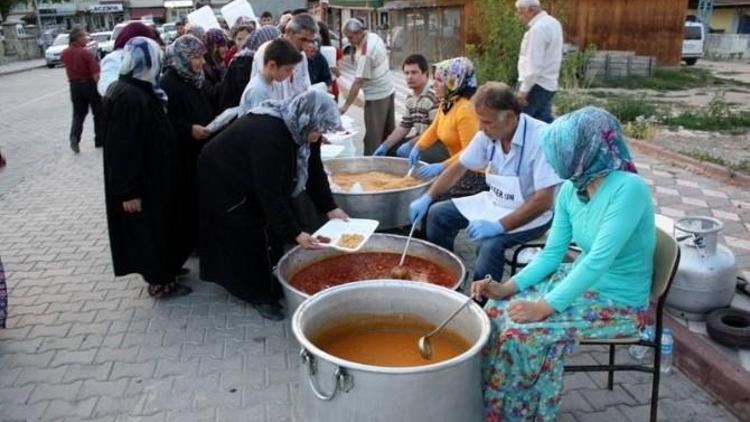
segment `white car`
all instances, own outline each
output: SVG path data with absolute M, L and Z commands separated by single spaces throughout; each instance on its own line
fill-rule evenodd
M 114 47 L 114 38 L 112 38 L 113 32 L 109 31 L 105 32 L 99 32 L 93 33 L 89 36 L 98 43 L 97 53 L 97 57 L 101 59 L 108 54 L 113 51 Z
M 52 44 L 45 52 L 45 57 L 47 68 L 54 68 L 56 65 L 61 64 L 61 53 L 69 46 L 69 38 L 68 34 L 58 34 Z M 97 42 L 90 39 L 86 47 L 90 52 L 96 56 L 97 52 Z
M 682 59 L 690 66 L 694 65 L 698 59 L 703 57 L 704 53 L 705 35 L 704 27 L 701 23 L 687 21 L 685 25 L 682 53 Z

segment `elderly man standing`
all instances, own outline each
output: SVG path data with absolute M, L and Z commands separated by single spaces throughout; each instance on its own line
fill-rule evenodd
M 340 110 L 341 114 L 345 114 L 358 95 L 361 88 L 364 92 L 365 99 L 364 114 L 365 124 L 364 155 L 371 155 L 385 138 L 395 130 L 395 90 L 389 78 L 389 59 L 384 41 L 377 34 L 369 32 L 361 21 L 353 18 L 347 21 L 344 26 L 344 33 L 352 45 L 356 47 L 356 68 L 355 79 L 350 88 L 348 97 Z
M 302 61 L 296 65 L 292 74 L 289 78 L 281 82 L 272 82 L 271 94 L 270 99 L 284 100 L 292 98 L 307 90 L 311 85 L 308 67 L 308 62 L 304 52 L 307 46 L 313 42 L 318 31 L 318 27 L 314 18 L 306 12 L 293 17 L 285 27 L 284 33 L 283 37 L 290 41 L 302 55 Z M 260 46 L 255 53 L 252 67 L 251 80 L 258 74 L 262 73 L 264 65 L 264 56 L 266 48 L 272 41 L 268 41 Z
M 90 106 L 94 119 L 95 147 L 103 147 L 103 134 L 104 119 L 100 95 L 97 90 L 97 85 L 100 75 L 100 66 L 93 53 L 86 49 L 88 41 L 88 34 L 82 27 L 74 27 L 69 34 L 69 47 L 64 50 L 61 56 L 61 60 L 65 67 L 66 74 L 70 85 L 71 100 L 73 104 L 73 116 L 69 139 L 71 148 L 75 154 L 80 152 L 79 146 L 85 118 Z
M 548 123 L 554 120 L 551 111 L 551 105 L 552 99 L 558 87 L 558 83 L 562 58 L 563 38 L 563 32 L 560 22 L 551 16 L 541 8 L 539 0 L 516 0 L 517 15 L 529 28 L 524 35 L 521 46 L 518 64 L 519 86 L 517 95 L 519 100 L 524 107 L 523 112 L 530 116 Z
M 552 217 L 552 207 L 556 186 L 562 182 L 544 157 L 540 135 L 546 124 L 523 113 L 515 95 L 506 84 L 489 82 L 479 88 L 472 98 L 480 129 L 460 157 L 441 174 L 427 193 L 410 204 L 410 217 L 413 222 L 420 220 L 427 214 L 427 240 L 452 251 L 455 238 L 459 230 L 465 228 L 471 240 L 478 244 L 477 259 L 474 269 L 474 279 L 480 279 L 489 274 L 496 280 L 502 280 L 505 249 L 539 237 L 549 228 Z M 489 190 L 472 196 L 451 199 L 439 202 L 430 208 L 433 199 L 448 191 L 468 169 L 483 170 Z

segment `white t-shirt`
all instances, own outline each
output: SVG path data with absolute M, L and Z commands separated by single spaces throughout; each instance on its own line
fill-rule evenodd
M 365 100 L 378 100 L 386 98 L 395 92 L 389 76 L 389 62 L 388 55 L 385 44 L 381 38 L 376 34 L 368 31 L 366 41 L 363 45 L 358 48 L 356 54 L 356 70 L 355 77 L 360 78 L 364 80 L 363 89 Z
M 251 109 L 257 106 L 262 102 L 269 99 L 278 100 L 283 100 L 283 98 L 279 97 L 280 91 L 273 91 L 273 82 L 270 84 L 263 78 L 261 73 L 251 78 L 251 79 L 243 92 L 239 105 L 238 116 L 243 116 L 248 113 Z
M 501 142 L 493 140 L 482 131 L 478 131 L 468 146 L 461 155 L 460 161 L 466 168 L 484 170 L 490 162 L 490 173 L 505 176 L 516 176 L 517 168 L 521 191 L 526 201 L 537 191 L 549 187 L 559 185 L 562 181 L 553 170 L 543 153 L 541 138 L 541 130 L 548 124 L 521 113 L 518 126 L 512 139 L 509 153 L 505 154 L 502 149 Z M 524 127 L 526 132 L 524 140 Z M 549 211 L 550 217 L 553 211 Z
M 271 85 L 274 93 L 274 98 L 283 99 L 290 99 L 306 91 L 311 85 L 308 68 L 308 62 L 305 54 L 302 52 L 302 61 L 296 65 L 290 78 L 281 82 L 273 81 Z M 271 41 L 268 41 L 260 46 L 255 53 L 252 66 L 251 79 L 262 72 L 264 65 L 263 59 L 266 48 Z

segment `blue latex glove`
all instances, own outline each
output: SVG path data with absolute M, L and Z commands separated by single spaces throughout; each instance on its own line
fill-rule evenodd
M 425 179 L 430 179 L 440 174 L 444 170 L 445 166 L 441 163 L 435 163 L 433 164 L 429 164 L 422 167 L 417 170 L 418 176 Z
M 397 148 L 396 155 L 403 158 L 407 158 L 410 154 L 413 148 L 413 145 L 409 142 L 405 142 Z
M 409 217 L 412 223 L 422 220 L 426 215 L 430 205 L 432 203 L 432 199 L 429 195 L 425 193 L 420 197 L 410 203 L 409 208 Z
M 383 143 L 374 151 L 372 155 L 375 156 L 385 156 L 390 148 L 390 147 Z
M 499 221 L 481 220 L 476 220 L 471 222 L 466 229 L 467 233 L 472 241 L 476 241 L 500 235 L 505 233 L 505 228 Z
M 419 161 L 420 156 L 421 154 L 421 150 L 415 145 L 411 150 L 411 151 L 408 158 L 410 167 L 416 165 Z

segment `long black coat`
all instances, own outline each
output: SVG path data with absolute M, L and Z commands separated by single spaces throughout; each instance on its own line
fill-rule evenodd
M 161 85 L 168 97 L 167 115 L 174 129 L 180 150 L 181 160 L 183 189 L 180 193 L 184 219 L 181 223 L 181 253 L 183 262 L 195 248 L 197 240 L 198 224 L 196 181 L 196 167 L 198 156 L 208 140 L 198 140 L 192 137 L 192 128 L 194 124 L 205 126 L 214 119 L 216 113 L 210 102 L 210 88 L 199 89 L 184 79 L 173 69 L 169 67 L 161 80 Z
M 175 222 L 179 208 L 176 203 L 179 179 L 179 154 L 174 135 L 160 100 L 154 95 L 149 83 L 122 76 L 109 89 L 105 109 L 108 125 L 103 149 L 104 164 L 105 194 L 110 242 L 115 275 L 120 276 L 132 273 L 140 273 L 149 284 L 165 284 L 173 281 L 177 265 L 176 248 L 177 243 Z M 142 199 L 142 213 L 124 213 L 122 202 L 136 198 Z
M 236 56 L 234 60 L 230 63 L 227 73 L 221 85 L 222 92 L 218 108 L 222 111 L 228 108 L 235 107 L 239 105 L 243 93 L 249 81 L 252 70 L 253 58 L 252 54 L 245 56 Z
M 273 300 L 278 292 L 274 292 L 268 253 L 270 236 L 291 243 L 302 231 L 291 207 L 291 194 L 296 182 L 296 145 L 282 120 L 271 116 L 249 114 L 240 118 L 218 135 L 204 149 L 198 162 L 198 179 L 200 218 L 200 275 L 203 280 L 215 282 L 223 286 L 234 295 L 253 303 L 265 303 Z M 324 213 L 336 208 L 321 161 L 319 144 L 314 144 L 308 164 L 309 179 L 305 188 L 319 212 Z

